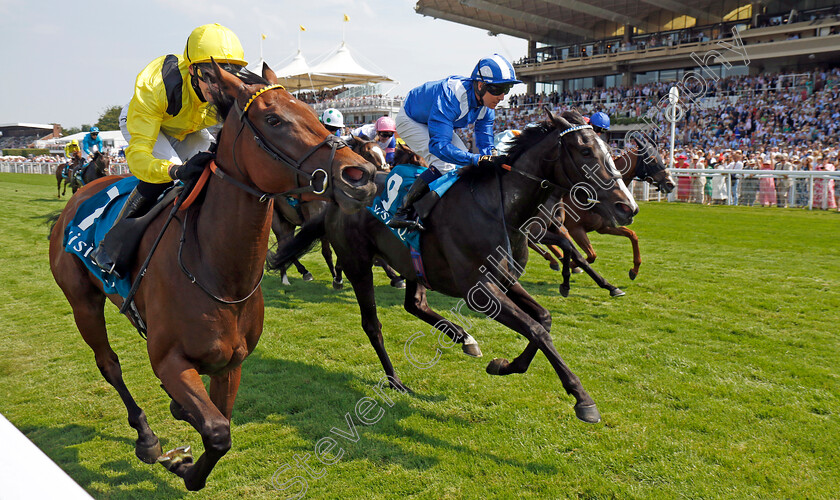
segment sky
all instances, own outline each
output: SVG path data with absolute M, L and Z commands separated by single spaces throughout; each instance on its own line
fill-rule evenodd
M 259 61 L 262 35 L 262 57 L 276 70 L 291 61 L 299 45 L 309 64 L 339 47 L 343 37 L 359 64 L 373 71 L 380 71 L 401 83 L 389 94 L 404 96 L 410 89 L 422 83 L 455 74 L 468 76 L 479 59 L 497 52 L 512 62 L 526 55 L 527 41 L 503 35 L 491 36 L 484 30 L 420 15 L 414 11 L 416 0 L 136 0 L 132 1 L 0 0 L 0 44 L 8 58 L 0 70 L 0 123 L 59 123 L 65 128 L 95 123 L 107 107 L 125 105 L 131 98 L 136 75 L 153 59 L 169 53 L 182 54 L 188 34 L 199 25 L 216 22 L 231 28 L 241 40 L 248 63 Z M 524 93 L 525 85 L 517 85 L 513 93 Z M 343 22 L 344 14 L 349 16 L 350 22 Z

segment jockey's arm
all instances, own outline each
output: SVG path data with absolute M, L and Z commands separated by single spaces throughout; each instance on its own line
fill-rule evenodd
M 431 111 L 428 121 L 428 127 L 430 139 L 429 144 L 429 151 L 437 157 L 446 162 L 461 166 L 477 164 L 480 157 L 480 155 L 461 150 L 452 144 L 452 137 L 454 133 L 454 119 L 449 118 L 439 106 Z
M 158 138 L 165 109 L 158 109 L 161 102 L 166 103 L 165 99 L 151 99 L 140 101 L 135 96 L 130 103 L 127 115 L 127 126 L 130 136 L 130 143 L 125 149 L 127 162 L 131 170 L 137 177 L 146 182 L 157 183 L 165 183 L 171 181 L 168 171 L 173 162 L 156 158 L 153 154 L 154 147 Z
M 488 109 L 484 117 L 476 121 L 474 127 L 474 131 L 475 143 L 479 152 L 479 155 L 488 155 L 492 154 L 493 144 L 494 146 L 493 135 L 493 127 L 495 115 L 494 110 Z

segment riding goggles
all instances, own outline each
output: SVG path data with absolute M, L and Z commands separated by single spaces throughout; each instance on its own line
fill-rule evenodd
M 378 132 L 378 136 L 379 135 L 384 138 L 389 138 L 394 136 L 393 132 Z
M 489 83 L 484 85 L 487 92 L 494 96 L 504 95 L 511 91 L 514 84 L 510 83 L 499 84 L 497 83 Z

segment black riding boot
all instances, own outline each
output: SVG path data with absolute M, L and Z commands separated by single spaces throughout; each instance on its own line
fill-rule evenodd
M 429 186 L 421 177 L 417 177 L 403 200 L 402 204 L 392 219 L 388 222 L 388 226 L 392 228 L 406 228 L 424 230 L 423 226 L 419 223 L 419 218 L 413 205 L 417 201 L 429 191 Z
M 154 203 L 156 200 L 147 198 L 140 193 L 136 187 L 130 194 L 124 206 L 106 235 L 101 241 L 91 256 L 95 264 L 103 270 L 114 275 L 118 278 L 123 278 L 115 271 L 116 259 L 116 255 L 113 255 L 113 240 L 108 237 L 114 232 L 114 228 L 122 221 L 129 218 L 133 218 L 144 215 Z

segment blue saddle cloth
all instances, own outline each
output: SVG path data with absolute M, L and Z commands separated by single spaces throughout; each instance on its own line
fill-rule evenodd
M 385 224 L 394 235 L 409 249 L 414 269 L 426 288 L 432 289 L 426 278 L 420 251 L 420 232 L 404 228 L 396 229 L 386 225 L 402 205 L 403 199 L 417 178 L 426 168 L 410 164 L 394 166 L 387 178 L 385 188 L 382 194 L 376 197 L 371 206 L 366 207 L 372 214 Z M 452 171 L 433 181 L 429 187 L 441 197 L 454 183 L 459 178 L 456 171 Z
M 65 229 L 63 244 L 65 251 L 78 256 L 87 268 L 95 276 L 103 283 L 105 294 L 111 294 L 116 293 L 126 299 L 132 284 L 128 276 L 118 279 L 114 276 L 103 271 L 94 263 L 90 255 L 112 226 L 129 195 L 139 182 L 136 177 L 130 176 L 115 183 L 92 196 L 80 205 L 73 219 Z
M 396 213 L 401 205 L 403 199 L 419 174 L 423 172 L 426 168 L 415 165 L 406 164 L 393 167 L 387 178 L 385 188 L 381 195 L 377 196 L 370 207 L 366 207 L 369 211 L 386 225 Z M 409 248 L 419 251 L 419 231 L 404 228 L 396 229 L 388 227 L 392 233 L 405 245 Z

